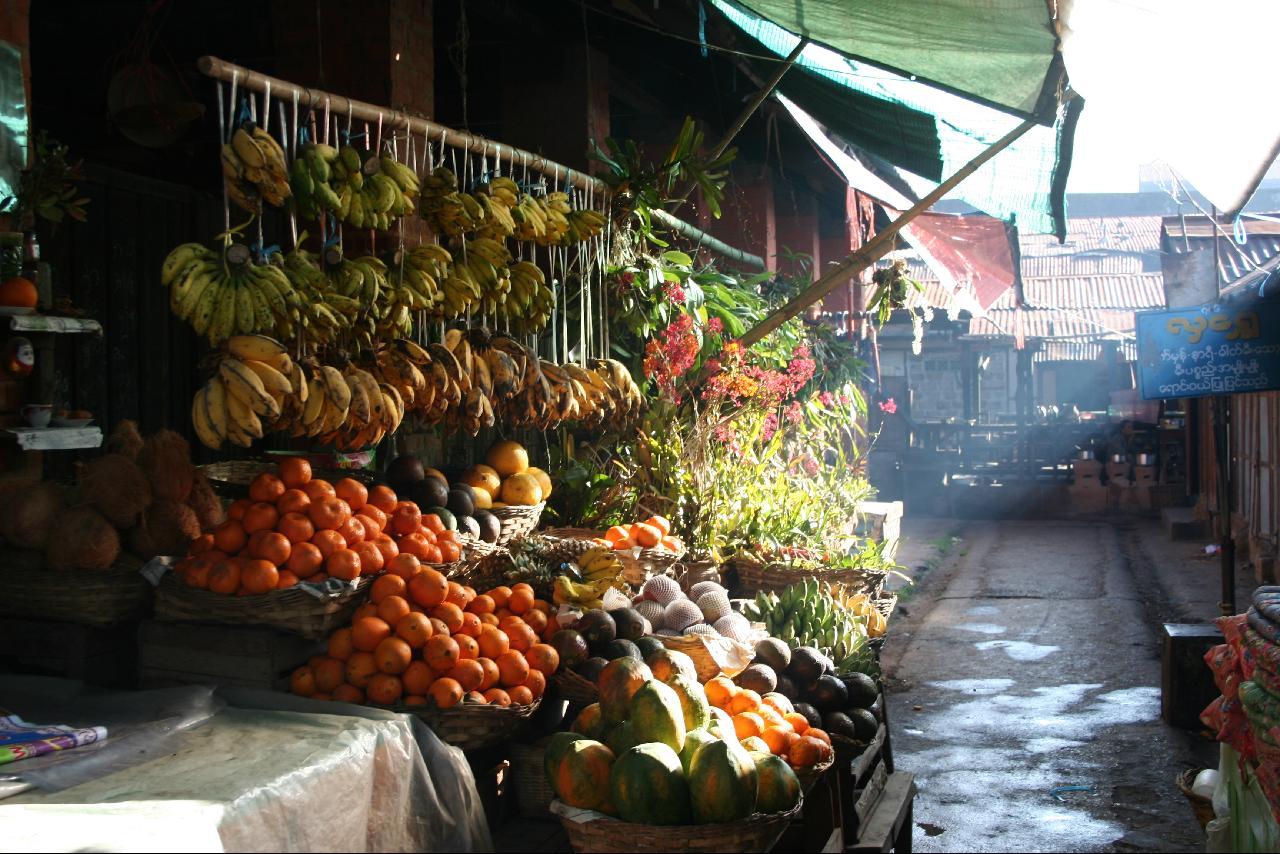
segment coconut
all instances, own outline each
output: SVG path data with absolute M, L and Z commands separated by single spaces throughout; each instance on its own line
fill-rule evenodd
M 200 524 L 195 512 L 187 505 L 165 499 L 157 499 L 144 513 L 139 524 L 130 531 L 130 550 L 140 558 L 149 559 L 158 555 L 184 555 L 192 540 L 200 534 Z
M 635 610 L 651 623 L 652 625 L 657 626 L 663 624 L 664 610 L 663 606 L 651 600 L 642 600 L 634 605 Z
M 144 441 L 138 430 L 137 422 L 127 419 L 120 421 L 108 438 L 106 444 L 107 453 L 119 454 L 135 462 L 144 445 Z
M 697 604 L 707 623 L 715 624 L 719 620 L 732 612 L 730 601 L 726 594 L 722 591 L 709 591 L 697 599 Z
M 702 622 L 703 618 L 702 613 L 695 604 L 686 599 L 678 599 L 668 604 L 664 612 L 663 623 L 664 627 L 677 631 L 682 631 L 692 624 Z
M 0 532 L 9 543 L 20 548 L 37 549 L 43 548 L 64 505 L 62 492 L 54 484 L 32 481 L 16 482 L 6 490 L 5 513 L 0 515 Z
M 740 614 L 731 613 L 719 619 L 714 625 L 714 629 L 722 635 L 744 643 L 747 641 L 751 629 L 750 622 Z
M 656 602 L 661 605 L 666 606 L 682 598 L 683 594 L 677 582 L 669 576 L 658 575 L 651 578 L 644 584 L 643 591 L 645 597 Z
M 205 531 L 212 531 L 225 520 L 225 511 L 222 502 L 203 473 L 197 471 L 194 478 L 191 493 L 188 497 L 186 503 L 195 513 L 201 529 Z
M 138 465 L 151 483 L 153 495 L 185 503 L 190 493 L 194 482 L 195 469 L 191 461 L 189 444 L 181 435 L 169 430 L 162 430 L 148 438 L 138 456 Z
M 66 512 L 60 519 L 56 536 L 51 536 L 45 549 L 46 565 L 52 569 L 77 569 L 104 570 L 110 568 L 120 554 L 120 542 L 118 532 L 103 515 L 91 507 L 79 507 Z
M 721 585 L 716 582 L 710 581 L 703 581 L 695 584 L 689 589 L 688 597 L 695 602 L 700 601 L 701 597 L 710 592 L 716 591 L 727 594 L 727 590 Z
M 137 523 L 142 513 L 151 502 L 153 495 L 151 484 L 137 465 L 122 454 L 108 454 L 84 466 L 80 479 L 80 496 L 118 528 L 129 528 Z

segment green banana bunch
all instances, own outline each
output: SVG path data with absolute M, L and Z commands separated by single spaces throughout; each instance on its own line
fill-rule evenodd
M 339 156 L 338 150 L 332 146 L 318 143 L 305 144 L 290 168 L 290 180 L 296 213 L 305 219 L 317 218 L 324 212 L 337 212 L 341 205 L 341 200 L 330 184 L 332 176 L 332 164 L 336 162 Z
M 788 586 L 780 593 L 760 591 L 745 611 L 751 616 L 763 622 L 770 634 L 793 646 L 815 646 L 836 663 L 840 673 L 860 667 L 866 651 L 867 630 L 865 617 L 844 605 L 841 600 L 815 578 L 809 576 L 803 582 Z
M 342 335 L 350 330 L 361 309 L 359 301 L 336 292 L 316 255 L 300 247 L 306 236 L 304 232 L 300 237 L 299 245 L 282 257 L 283 269 L 301 298 L 297 322 L 298 332 L 309 344 L 320 347 L 333 344 Z
M 421 215 L 435 233 L 456 237 L 479 230 L 485 222 L 486 209 L 476 197 L 459 189 L 457 176 L 445 166 L 439 166 L 421 180 Z

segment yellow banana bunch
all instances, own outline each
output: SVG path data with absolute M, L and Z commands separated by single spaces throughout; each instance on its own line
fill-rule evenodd
M 289 171 L 286 165 L 283 149 L 270 135 L 252 123 L 247 123 L 233 132 L 230 142 L 223 144 L 220 151 L 221 166 L 229 198 L 240 207 L 252 213 L 259 212 L 261 200 L 279 208 L 292 194 Z
M 357 228 L 388 230 L 393 220 L 414 213 L 421 183 L 413 170 L 386 154 L 379 155 L 344 144 L 327 164 L 329 189 L 337 198 L 337 208 L 330 208 L 332 198 L 321 189 L 319 206 L 332 211 L 343 221 Z
M 567 604 L 586 609 L 601 607 L 603 594 L 610 588 L 626 591 L 626 583 L 620 580 L 603 580 L 585 583 L 575 582 L 566 575 L 556 576 L 553 586 L 553 601 L 557 604 Z
M 591 583 L 607 580 L 612 581 L 619 579 L 624 569 L 623 565 L 616 553 L 603 547 L 593 547 L 578 557 L 577 562 L 581 576 Z
M 170 307 L 176 316 L 191 323 L 198 335 L 206 336 L 214 347 L 233 335 L 260 332 L 290 335 L 293 323 L 297 321 L 300 298 L 282 269 L 272 264 L 229 264 L 224 256 L 200 244 L 185 243 L 172 250 L 162 264 L 161 282 L 170 287 Z

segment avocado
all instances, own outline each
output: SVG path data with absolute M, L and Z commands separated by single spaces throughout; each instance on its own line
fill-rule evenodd
M 431 514 L 438 516 L 447 530 L 457 530 L 458 525 L 455 515 L 443 506 L 431 506 L 422 511 L 424 515 Z
M 410 485 L 422 480 L 425 476 L 422 462 L 416 457 L 411 454 L 402 454 L 391 461 L 386 470 L 386 478 L 391 487 L 398 492 L 407 490 Z
M 465 484 L 454 484 L 448 489 L 446 507 L 458 516 L 469 516 L 475 512 L 475 500 L 473 488 Z
M 780 673 L 778 676 L 775 691 L 784 696 L 793 702 L 800 698 L 800 692 L 792 679 L 787 675 Z
M 849 705 L 860 708 L 870 708 L 875 702 L 879 694 L 878 688 L 874 680 L 865 673 L 857 672 L 851 672 L 840 677 L 846 688 Z
M 813 706 L 806 702 L 794 703 L 795 711 L 803 715 L 811 727 L 821 728 L 822 724 L 822 717 L 820 712 Z
M 586 639 L 578 632 L 572 629 L 560 629 L 553 634 L 550 640 L 550 645 L 557 651 L 560 663 L 567 668 L 574 669 L 587 660 L 590 654 Z
M 652 628 L 647 619 L 633 608 L 628 607 L 613 610 L 608 612 L 615 622 L 617 637 L 630 641 L 634 641 L 651 632 Z
M 848 715 L 840 711 L 826 712 L 822 717 L 823 729 L 830 735 L 838 735 L 855 741 L 859 740 L 855 723 Z
M 791 651 L 787 644 L 777 638 L 769 637 L 761 640 L 755 645 L 755 662 L 767 665 L 777 673 L 785 671 L 791 662 Z
M 587 659 L 575 669 L 576 673 L 594 684 L 599 678 L 600 674 L 608 663 L 605 658 L 596 656 Z
M 640 650 L 643 657 L 646 659 L 655 652 L 665 649 L 665 647 L 658 638 L 650 636 L 645 636 L 635 640 L 634 642 Z
M 433 476 L 428 476 L 412 486 L 408 494 L 408 498 L 423 507 L 442 506 L 447 502 L 448 494 L 448 485 L 442 480 Z
M 845 707 L 848 703 L 848 696 L 843 681 L 831 675 L 822 675 L 807 694 L 811 704 L 823 713 L 836 711 Z
M 632 641 L 622 638 L 617 638 L 606 645 L 603 651 L 603 657 L 611 661 L 618 658 L 627 657 L 631 657 L 639 660 L 643 660 L 639 649 Z
M 617 637 L 617 628 L 614 619 L 605 611 L 598 609 L 592 609 L 584 614 L 579 620 L 575 628 L 580 632 L 594 651 L 602 650 L 609 643 Z
M 481 531 L 479 523 L 473 516 L 468 515 L 464 515 L 457 518 L 459 533 L 463 533 L 475 538 L 479 538 Z
M 868 709 L 855 709 L 846 713 L 856 729 L 855 740 L 866 743 L 871 742 L 875 737 L 879 728 L 879 723 L 875 717 Z
M 804 690 L 811 686 L 823 675 L 825 658 L 820 651 L 813 647 L 801 646 L 792 651 L 790 664 L 785 672 L 800 689 Z
M 773 692 L 777 686 L 777 677 L 772 668 L 764 664 L 752 664 L 742 671 L 735 679 L 736 684 L 745 689 L 750 689 L 761 695 Z
M 499 519 L 487 510 L 477 510 L 474 515 L 479 531 L 478 538 L 487 543 L 496 543 L 501 531 L 501 524 Z

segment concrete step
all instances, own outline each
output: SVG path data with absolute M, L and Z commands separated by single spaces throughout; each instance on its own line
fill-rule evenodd
M 1180 507 L 1166 507 L 1161 510 L 1162 522 L 1171 540 L 1176 541 L 1207 541 L 1212 535 L 1208 520 L 1200 520 L 1195 518 L 1194 508 Z

